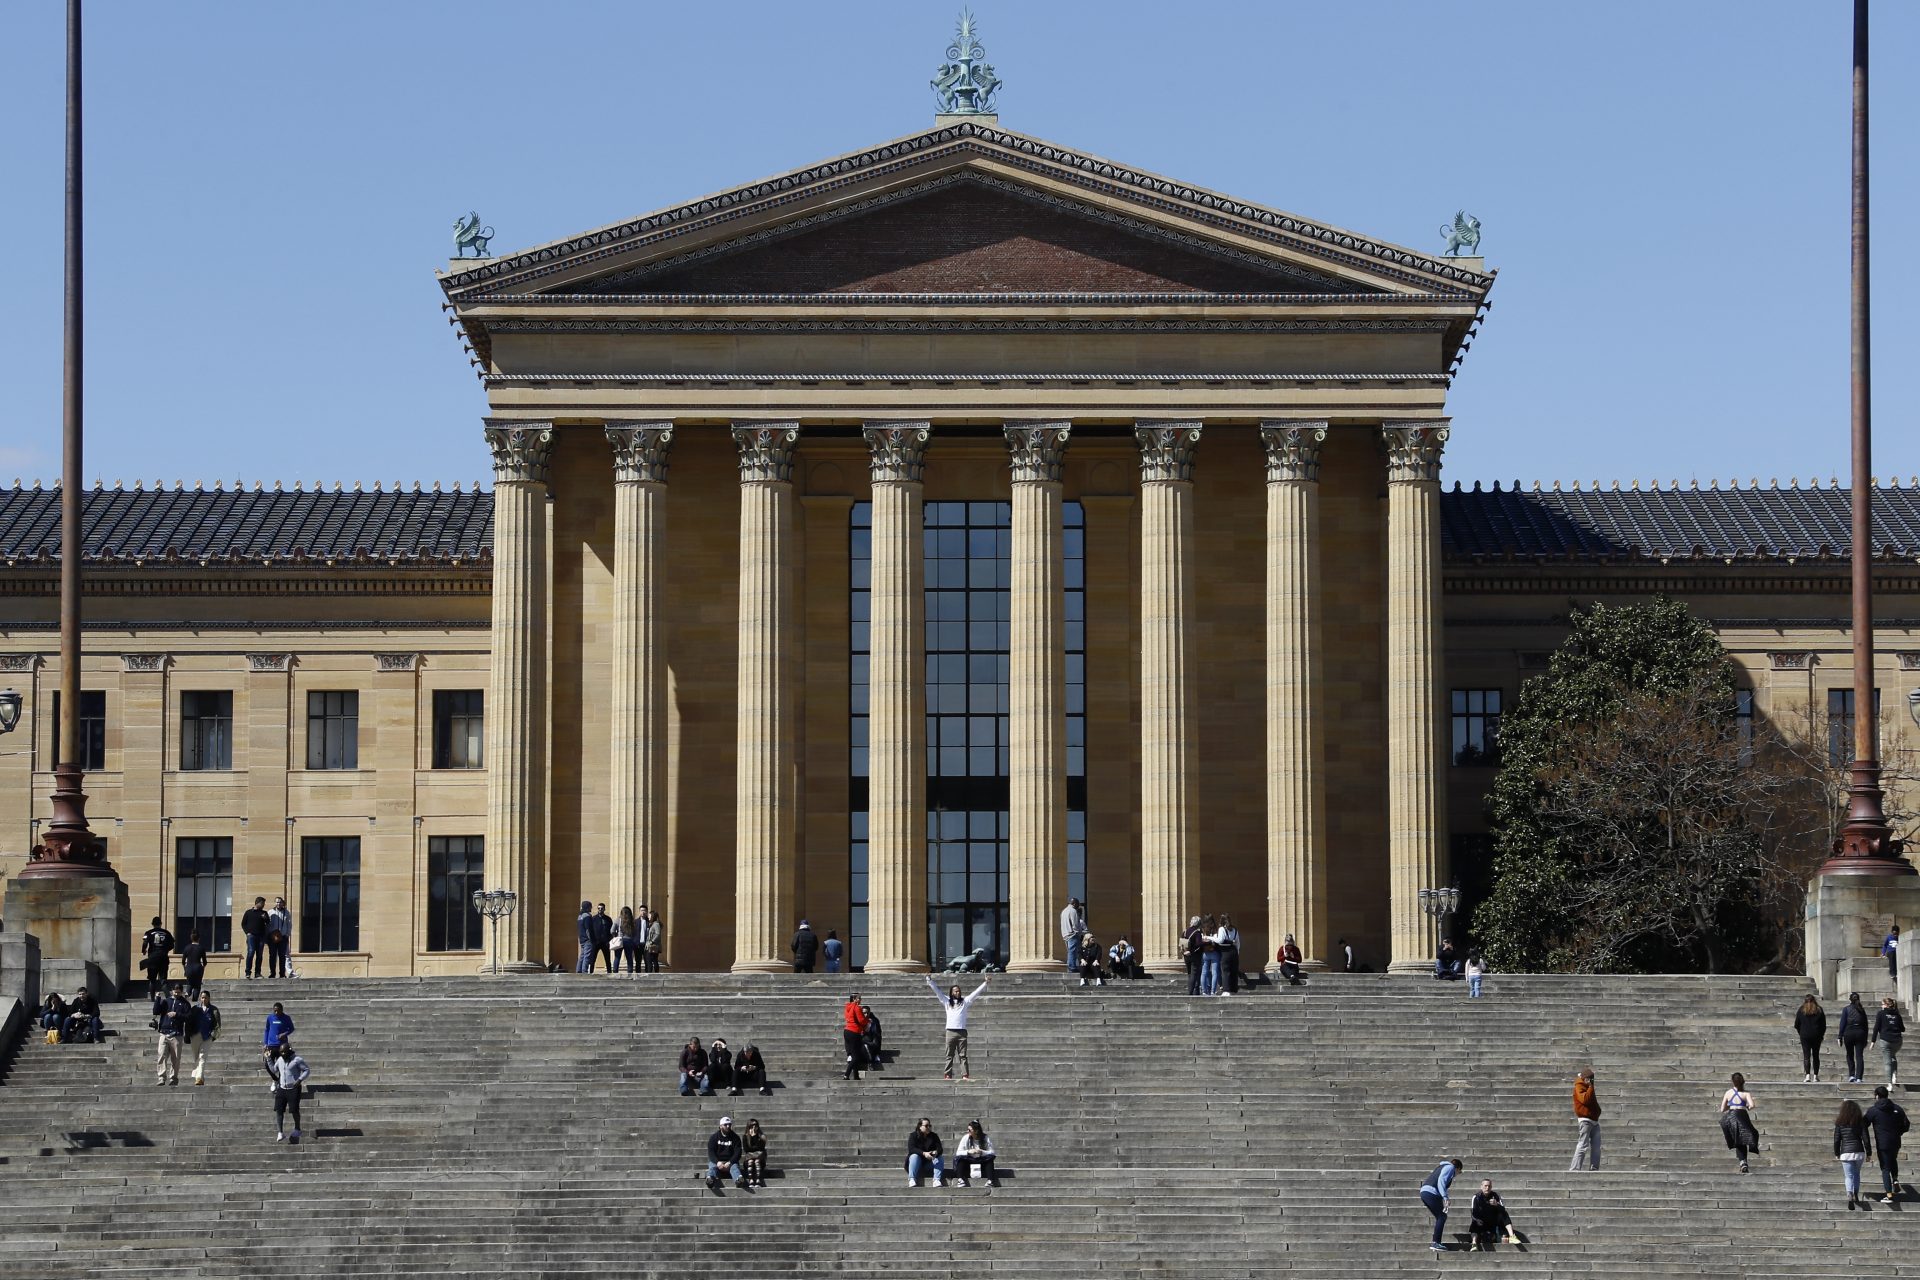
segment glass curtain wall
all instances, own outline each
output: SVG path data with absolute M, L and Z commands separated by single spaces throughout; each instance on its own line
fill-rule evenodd
M 928 822 L 926 852 L 929 953 L 935 968 L 980 947 L 1004 964 L 1008 941 L 1008 722 L 1011 506 L 1004 502 L 928 502 L 924 514 Z M 851 529 L 851 849 L 849 949 L 854 967 L 865 965 L 867 940 L 868 637 L 870 616 L 871 506 L 862 502 L 853 507 Z M 1063 512 L 1065 573 L 1069 893 L 1086 901 L 1084 522 L 1079 503 L 1065 503 Z

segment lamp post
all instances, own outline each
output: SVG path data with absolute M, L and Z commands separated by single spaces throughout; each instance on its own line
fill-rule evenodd
M 1421 909 L 1436 921 L 1437 926 L 1444 927 L 1445 918 L 1456 913 L 1459 905 L 1460 890 L 1457 885 L 1445 888 L 1423 888 L 1418 891 L 1417 896 Z
M 18 726 L 23 704 L 23 696 L 18 692 L 10 687 L 0 692 L 0 734 L 12 732 Z
M 1872 583 L 1870 359 L 1868 81 L 1868 0 L 1854 0 L 1851 223 L 1852 269 L 1850 318 L 1852 345 L 1851 378 L 1852 496 L 1851 561 L 1853 656 L 1854 739 L 1847 819 L 1820 874 L 1912 876 L 1916 869 L 1901 856 L 1903 843 L 1894 833 L 1885 815 L 1878 747 L 1877 710 L 1874 697 L 1874 651 Z
M 501 972 L 498 955 L 498 930 L 501 920 L 513 914 L 517 905 L 517 895 L 514 891 L 496 888 L 491 890 L 475 890 L 471 898 L 476 909 L 491 922 L 491 963 L 482 971 L 496 975 Z

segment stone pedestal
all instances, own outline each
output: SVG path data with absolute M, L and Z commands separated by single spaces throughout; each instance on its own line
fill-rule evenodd
M 1886 977 L 1886 962 L 1876 954 L 1891 924 L 1899 924 L 1903 939 L 1920 932 L 1920 878 L 1833 874 L 1813 877 L 1805 902 L 1805 943 L 1807 970 L 1825 1001 L 1844 1000 L 1849 991 L 1858 990 L 1864 1001 L 1882 994 L 1893 994 L 1893 982 Z M 1914 995 L 1912 965 L 1920 962 L 1920 955 L 1910 955 L 1903 944 L 1900 1000 L 1908 1008 Z M 1876 978 L 1874 991 L 1846 984 Z M 1920 938 L 1912 946 L 1920 953 Z
M 132 949 L 131 912 L 127 886 L 114 875 L 15 879 L 8 885 L 1 915 L 12 930 L 30 933 L 39 940 L 42 989 L 70 993 L 83 983 L 99 998 L 117 1001 L 129 978 Z
M 37 1007 L 42 999 L 41 953 L 38 937 L 25 931 L 0 931 L 0 1002 L 10 997 L 19 999 L 30 1009 Z

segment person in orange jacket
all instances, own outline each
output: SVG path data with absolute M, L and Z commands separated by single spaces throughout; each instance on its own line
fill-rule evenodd
M 1576 1075 L 1573 1085 L 1573 1109 L 1578 1129 L 1578 1137 L 1569 1171 L 1581 1170 L 1584 1162 L 1590 1162 L 1590 1169 L 1599 1171 L 1601 1154 L 1599 1123 L 1601 1108 L 1596 1095 L 1593 1070 L 1589 1067 L 1583 1069 Z

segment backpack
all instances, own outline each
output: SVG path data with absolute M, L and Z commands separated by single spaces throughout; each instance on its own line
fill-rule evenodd
M 1903 1135 L 1910 1130 L 1910 1121 L 1905 1111 L 1896 1104 L 1889 1101 L 1887 1105 L 1892 1114 L 1896 1132 Z

